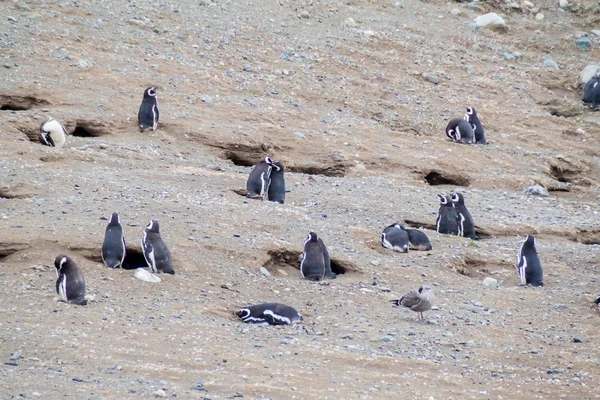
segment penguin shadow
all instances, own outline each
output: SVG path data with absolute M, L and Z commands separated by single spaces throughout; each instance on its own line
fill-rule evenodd
M 267 252 L 269 258 L 262 266 L 273 275 L 291 279 L 303 279 L 300 270 L 300 264 L 302 256 L 302 251 L 292 250 L 284 248 L 272 249 Z M 361 272 L 358 266 L 352 261 L 331 257 L 331 268 L 332 272 L 339 276 L 353 274 Z

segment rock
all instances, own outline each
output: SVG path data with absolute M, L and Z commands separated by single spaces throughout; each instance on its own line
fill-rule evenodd
M 198 381 L 192 386 L 192 390 L 204 391 L 208 391 L 206 390 L 208 389 L 204 388 L 203 383 L 202 381 Z
M 569 4 L 567 0 L 559 0 L 559 6 L 564 9 L 565 8 L 567 8 Z
M 7 19 L 10 22 L 17 22 L 17 19 L 11 16 L 8 16 Z
M 146 282 L 152 283 L 156 283 L 161 282 L 161 278 L 157 275 L 153 274 L 144 268 L 137 268 L 134 273 L 134 277 L 143 281 Z
M 253 67 L 249 65 L 243 65 L 243 71 L 249 72 L 253 71 Z
M 527 0 L 525 0 L 524 2 L 523 0 L 523 5 L 528 8 L 534 8 L 534 4 Z
M 260 272 L 263 276 L 268 277 L 272 276 L 271 275 L 269 271 L 264 267 L 260 267 Z
M 503 60 L 510 61 L 514 60 L 516 57 L 512 54 L 505 52 L 501 54 L 501 57 Z
M 211 103 L 212 101 L 212 97 L 208 95 L 204 95 L 199 99 L 203 102 L 207 103 Z
M 578 12 L 581 8 L 581 4 L 577 1 L 574 2 L 569 4 L 569 7 L 568 7 L 571 12 Z
M 293 132 L 293 136 L 294 135 L 299 138 L 305 140 L 307 139 L 307 137 L 301 133 L 299 132 Z
M 558 65 L 554 60 L 548 59 L 544 61 L 544 65 L 547 67 L 555 69 L 560 69 Z
M 582 37 L 575 40 L 575 44 L 582 50 L 584 51 L 588 51 L 590 48 L 590 44 L 591 42 L 589 38 L 587 37 Z
M 496 289 L 498 286 L 498 281 L 495 279 L 490 277 L 486 277 L 483 281 L 483 285 L 491 289 Z
M 453 15 L 459 15 L 461 14 L 461 10 L 457 8 L 454 8 L 449 12 Z
M 539 12 L 535 15 L 535 19 L 539 21 L 543 20 L 545 16 L 544 15 L 543 13 L 539 13 Z
M 600 65 L 588 64 L 580 73 L 580 84 L 584 86 L 587 83 L 600 67 Z
M 429 82 L 434 84 L 438 84 L 438 78 L 432 75 L 427 75 L 426 78 L 428 82 L 429 80 Z
M 401 3 L 400 2 L 396 2 L 394 5 L 396 8 L 403 9 L 404 7 L 405 6 Z
M 346 25 L 351 26 L 356 26 L 359 24 L 352 18 L 348 18 L 345 22 Z
M 160 389 L 153 393 L 155 397 L 164 398 L 168 397 L 164 391 L 165 390 Z
M 573 337 L 573 342 L 578 343 L 583 343 L 583 340 L 580 338 L 576 336 Z
M 523 191 L 523 194 L 527 194 L 531 195 L 544 197 L 548 197 L 549 194 L 547 190 L 543 187 L 539 185 L 535 185 L 527 188 Z
M 600 30 L 591 30 L 592 33 L 597 36 L 600 36 Z
M 308 11 L 304 10 L 305 11 L 302 11 L 299 15 L 300 18 L 309 19 L 310 17 L 310 13 Z
M 506 32 L 508 29 L 504 20 L 504 19 L 495 13 L 488 13 L 477 17 L 473 20 L 478 28 L 484 27 L 494 31 L 502 32 Z

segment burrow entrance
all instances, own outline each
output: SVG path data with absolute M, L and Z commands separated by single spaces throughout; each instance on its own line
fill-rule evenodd
M 0 94 L 0 111 L 22 111 L 31 109 L 36 107 L 45 106 L 50 104 L 47 100 L 43 99 L 33 96 L 9 95 L 4 95 Z
M 436 231 L 436 227 L 435 223 L 430 223 L 412 220 L 406 219 L 405 218 L 404 222 L 407 227 L 417 229 L 423 228 L 429 230 Z M 484 239 L 489 238 L 493 236 L 508 236 L 507 232 L 492 232 L 487 229 L 479 227 L 476 224 L 475 228 L 475 232 L 479 239 Z
M 71 132 L 71 135 L 76 137 L 87 138 L 97 137 L 109 135 L 114 132 L 114 125 L 100 120 L 80 120 L 63 122 L 59 120 L 67 132 Z M 25 124 L 17 127 L 17 129 L 26 135 L 29 141 L 34 142 L 40 142 L 39 133 L 42 122 L 34 126 L 30 124 Z
M 29 249 L 32 245 L 25 243 L 15 243 L 5 242 L 7 243 L 0 242 L 0 263 L 5 261 L 6 258 L 17 252 Z
M 495 259 L 480 258 L 473 255 L 467 255 L 467 256 L 455 259 L 451 264 L 451 268 L 460 274 L 466 276 L 473 278 L 480 278 L 491 275 L 490 273 L 498 270 L 513 271 L 514 267 L 509 262 Z
M 138 247 L 126 246 L 126 255 L 123 263 L 122 268 L 129 270 L 147 266 L 142 250 Z M 88 260 L 103 264 L 102 256 L 101 253 L 102 251 L 101 247 L 88 248 L 76 247 L 70 248 L 70 250 L 78 253 Z
M 465 187 L 470 185 L 470 177 L 461 175 L 458 174 L 435 170 L 431 170 L 423 174 L 423 178 L 425 182 L 432 186 L 443 185 L 447 185 L 460 186 Z
M 299 272 L 302 252 L 294 250 L 284 249 L 274 249 L 268 251 L 269 260 L 262 266 L 274 274 L 292 277 L 297 276 L 301 276 Z M 356 264 L 350 261 L 331 257 L 331 268 L 334 273 L 338 275 L 341 275 L 360 272 L 360 271 Z

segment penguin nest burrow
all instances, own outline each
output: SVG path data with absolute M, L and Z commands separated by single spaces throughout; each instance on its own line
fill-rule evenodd
M 268 251 L 269 259 L 262 267 L 266 268 L 269 272 L 274 273 L 281 269 L 284 270 L 291 267 L 299 271 L 302 252 L 293 250 L 283 249 L 274 249 Z M 360 271 L 356 264 L 347 260 L 339 260 L 341 259 L 331 257 L 331 269 L 336 275 L 340 275 L 360 272 Z
M 443 185 L 449 185 L 460 186 L 465 187 L 470 185 L 470 178 L 465 175 L 451 173 L 444 171 L 430 170 L 423 173 L 423 178 L 425 182 L 432 186 Z
M 474 255 L 467 255 L 466 257 L 453 259 L 450 263 L 450 267 L 460 274 L 472 278 L 480 278 L 485 276 L 489 276 L 491 271 L 500 270 L 514 270 L 514 267 L 509 262 L 493 259 L 481 258 Z
M 51 103 L 44 99 L 33 96 L 9 95 L 0 94 L 0 111 L 22 111 L 29 110 L 36 107 L 48 105 Z
M 127 270 L 134 269 L 141 267 L 146 267 L 147 265 L 141 248 L 126 245 L 126 253 L 122 268 Z M 71 247 L 70 250 L 79 254 L 85 258 L 91 261 L 103 264 L 102 253 L 102 249 L 99 245 L 98 247 Z

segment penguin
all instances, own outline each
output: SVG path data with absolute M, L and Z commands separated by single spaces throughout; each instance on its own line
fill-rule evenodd
M 47 146 L 59 148 L 62 148 L 66 142 L 66 136 L 67 134 L 65 128 L 57 121 L 50 117 L 47 121 L 41 124 L 39 130 L 39 138 L 41 143 Z
M 593 301 L 593 305 L 594 303 L 600 310 L 600 296 L 599 296 Z
M 402 306 L 411 309 L 411 310 L 419 313 L 419 321 L 424 321 L 423 312 L 432 309 L 434 304 L 434 295 L 432 287 L 428 285 L 423 285 L 416 291 L 410 291 L 399 299 L 391 300 L 395 307 Z
M 104 240 L 102 247 L 102 258 L 105 265 L 110 268 L 122 268 L 124 259 L 126 254 L 126 245 L 124 237 L 119 215 L 117 212 L 113 212 L 110 218 L 110 220 L 106 228 Z
M 161 238 L 159 231 L 159 222 L 156 220 L 151 220 L 145 229 L 141 243 L 144 256 L 147 264 L 153 273 L 161 272 L 174 275 L 175 273 L 172 267 L 172 262 L 171 255 L 166 245 Z
M 331 266 L 331 260 L 327 249 L 322 239 L 319 237 L 318 239 L 319 245 L 322 251 L 324 259 L 325 269 L 325 274 L 324 278 L 331 279 L 336 279 L 337 275 L 332 271 Z
M 270 325 L 290 325 L 303 320 L 301 315 L 292 307 L 279 303 L 264 303 L 240 308 L 235 314 L 244 322 L 249 323 L 257 323 L 262 324 L 267 323 Z
M 153 87 L 148 87 L 144 92 L 143 99 L 138 112 L 138 120 L 140 131 L 143 132 L 152 129 L 153 131 L 156 130 L 159 119 L 158 101 L 157 96 L 156 89 Z
M 460 193 L 454 193 L 451 199 L 452 205 L 455 209 L 458 216 L 459 231 L 458 236 L 466 237 L 474 240 L 478 240 L 475 230 L 473 219 L 465 204 L 464 200 L 464 196 Z
M 459 235 L 458 215 L 456 210 L 453 206 L 448 200 L 446 196 L 442 194 L 437 194 L 440 199 L 440 205 L 438 210 L 438 214 L 436 222 L 436 232 L 444 234 Z
M 412 246 L 411 250 L 418 250 L 427 251 L 432 250 L 431 244 L 426 234 L 416 229 L 408 229 L 401 225 L 400 224 L 401 229 L 407 232 L 408 236 L 409 242 Z
M 305 279 L 318 281 L 324 278 L 326 274 L 325 258 L 323 248 L 316 233 L 310 232 L 304 244 L 304 249 L 300 266 L 300 272 Z
M 467 144 L 472 144 L 474 140 L 473 126 L 467 121 L 461 118 L 455 118 L 450 120 L 445 129 L 446 134 L 452 141 Z
M 269 157 L 265 157 L 265 159 L 261 160 L 252 170 L 249 175 L 247 182 L 247 197 L 252 198 L 258 196 L 263 200 L 268 193 L 270 182 L 270 177 L 273 165 L 273 160 Z
M 483 127 L 474 108 L 470 107 L 466 107 L 466 113 L 463 119 L 469 122 L 472 126 L 475 139 L 475 144 L 488 144 L 485 138 L 484 131 Z
M 56 287 L 57 294 L 61 297 L 62 301 L 79 305 L 86 305 L 87 301 L 85 298 L 85 283 L 83 275 L 81 271 L 76 264 L 70 257 L 61 254 L 55 258 L 54 264 L 56 269 L 57 276 Z
M 273 161 L 271 165 L 272 167 L 270 175 L 270 184 L 268 188 L 268 200 L 282 204 L 284 204 L 285 198 L 285 191 L 284 166 L 279 162 Z
M 590 106 L 594 110 L 600 109 L 600 69 L 598 69 L 595 75 L 585 84 L 582 95 L 582 102 Z
M 528 235 L 519 250 L 517 256 L 517 271 L 522 285 L 526 285 L 529 284 L 536 287 L 543 286 L 543 276 L 542 267 L 535 246 L 535 237 L 532 235 Z
M 400 224 L 397 222 L 385 228 L 381 236 L 380 240 L 383 247 L 388 248 L 395 251 L 406 253 L 409 251 L 409 237 L 407 232 L 403 230 Z

